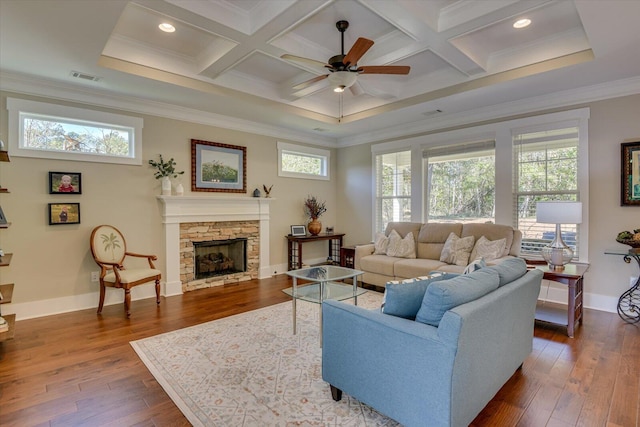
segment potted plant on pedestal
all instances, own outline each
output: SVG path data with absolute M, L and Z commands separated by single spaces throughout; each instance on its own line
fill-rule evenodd
M 309 217 L 311 220 L 308 224 L 307 228 L 308 232 L 312 235 L 318 235 L 322 229 L 322 223 L 317 219 L 327 210 L 324 201 L 320 202 L 315 196 L 309 196 L 305 199 L 304 206 L 305 215 Z

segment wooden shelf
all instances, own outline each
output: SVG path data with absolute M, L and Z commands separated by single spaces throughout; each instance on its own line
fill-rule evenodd
M 8 284 L 0 285 L 0 292 L 2 295 L 2 299 L 0 300 L 0 304 L 4 304 L 11 303 L 14 286 L 13 282 L 12 284 Z
M 9 190 L 6 188 L 4 188 L 0 187 L 0 193 L 9 193 Z
M 13 339 L 15 331 L 15 319 L 16 315 L 14 314 L 9 314 L 11 315 L 6 315 L 2 316 L 7 322 L 9 326 L 9 330 L 4 332 L 0 332 L 0 342 L 2 342 L 8 340 Z
M 0 151 L 0 161 L 6 162 L 10 162 L 10 160 L 9 153 L 6 151 Z
M 8 253 L 1 257 L 0 258 L 0 267 L 9 266 L 12 258 L 12 255 L 14 254 Z

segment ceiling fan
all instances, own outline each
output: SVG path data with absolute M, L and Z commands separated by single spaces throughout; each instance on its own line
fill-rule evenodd
M 326 64 L 316 60 L 288 54 L 281 55 L 282 59 L 309 63 L 316 66 L 319 65 L 329 69 L 329 74 L 321 75 L 308 80 L 293 87 L 294 90 L 301 90 L 327 78 L 335 92 L 342 92 L 347 88 L 352 87 L 356 81 L 359 74 L 388 74 L 405 75 L 410 73 L 410 66 L 358 66 L 357 61 L 374 45 L 373 41 L 365 38 L 359 37 L 347 54 L 344 53 L 344 33 L 349 26 L 349 21 L 341 20 L 336 23 L 336 27 L 341 34 L 341 54 L 331 57 Z

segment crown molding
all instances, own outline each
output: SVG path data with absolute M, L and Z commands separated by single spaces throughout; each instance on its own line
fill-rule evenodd
M 33 96 L 49 98 L 70 102 L 75 102 L 99 107 L 108 108 L 140 114 L 144 114 L 212 126 L 221 128 L 311 144 L 331 148 L 337 148 L 337 138 L 316 135 L 258 123 L 246 120 L 160 102 L 145 100 L 138 98 L 119 95 L 93 88 L 81 88 L 77 86 L 18 74 L 0 72 L 0 90 Z
M 438 115 L 427 122 L 422 120 L 413 124 L 404 124 L 351 137 L 342 138 L 338 139 L 338 147 L 345 147 L 403 138 L 409 135 L 415 136 L 453 127 L 465 126 L 485 121 L 494 120 L 517 115 L 532 113 L 559 108 L 571 107 L 581 104 L 636 94 L 640 94 L 640 76 L 630 78 L 543 95 L 495 105 L 490 108 L 484 107 L 463 112 Z

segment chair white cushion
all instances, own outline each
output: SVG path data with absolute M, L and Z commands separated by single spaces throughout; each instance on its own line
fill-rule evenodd
M 131 283 L 147 278 L 152 281 L 154 277 L 161 274 L 161 270 L 146 268 L 141 268 L 139 269 L 129 269 L 123 270 L 119 272 L 122 284 L 126 284 Z M 111 272 L 105 275 L 104 282 L 115 283 L 116 278 L 115 273 Z

